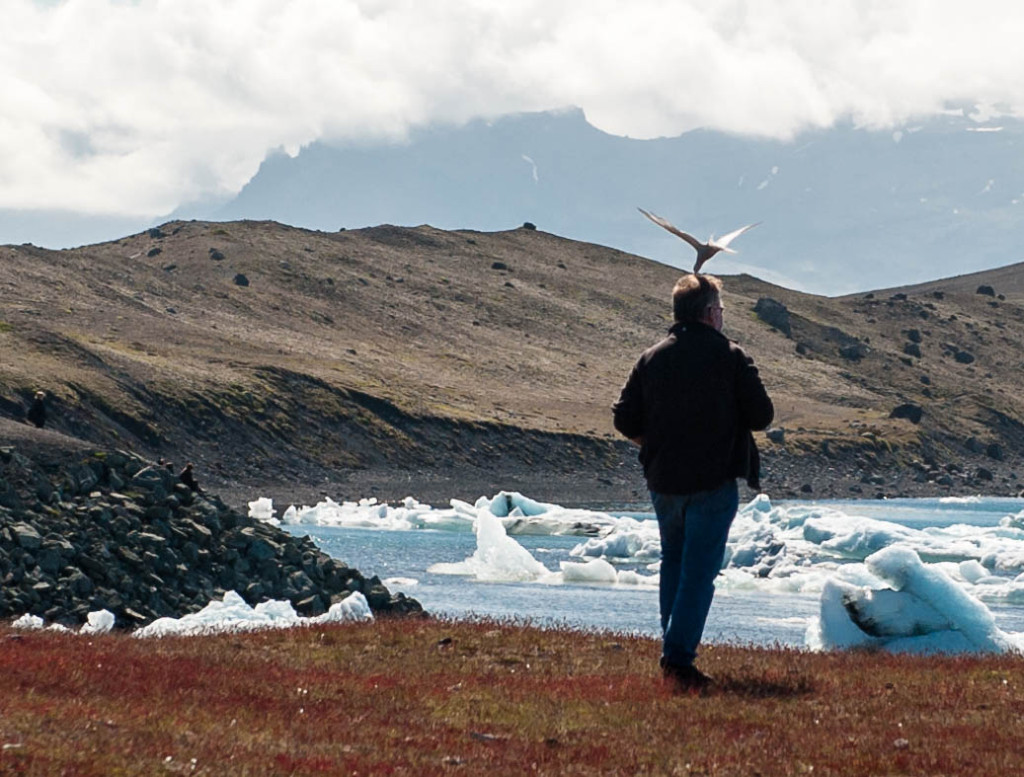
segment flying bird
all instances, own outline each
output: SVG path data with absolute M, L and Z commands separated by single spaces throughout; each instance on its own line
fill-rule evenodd
M 656 224 L 687 242 L 697 251 L 697 256 L 693 271 L 696 275 L 707 261 L 720 251 L 736 254 L 736 251 L 728 247 L 735 238 L 761 223 L 757 222 L 737 229 L 717 239 L 712 235 L 707 242 L 701 242 L 689 234 L 679 229 L 666 220 L 641 208 L 637 208 L 641 213 Z

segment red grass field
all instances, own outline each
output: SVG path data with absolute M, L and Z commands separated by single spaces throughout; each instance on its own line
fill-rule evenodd
M 920 658 L 861 652 L 816 654 L 792 650 L 711 646 L 698 662 L 720 682 L 709 694 L 673 696 L 659 681 L 657 641 L 616 635 L 537 629 L 499 623 L 383 619 L 376 622 L 215 637 L 138 640 L 122 634 L 87 637 L 0 629 L 0 775 L 322 774 L 369 775 L 411 774 L 1004 775 L 1024 773 L 1024 662 L 1018 657 Z

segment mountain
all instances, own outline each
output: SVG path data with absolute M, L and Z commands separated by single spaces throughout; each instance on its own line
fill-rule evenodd
M 1024 123 L 1016 119 L 976 122 L 960 111 L 894 130 L 876 131 L 844 126 L 806 132 L 787 142 L 698 130 L 673 138 L 638 140 L 608 135 L 589 125 L 580 110 L 530 114 L 415 131 L 404 143 L 331 145 L 318 141 L 291 157 L 281 151 L 270 155 L 234 200 L 204 216 L 217 219 L 270 219 L 308 228 L 332 230 L 386 223 L 486 230 L 508 229 L 529 221 L 548 232 L 617 248 L 677 266 L 692 265 L 690 248 L 643 219 L 635 208 L 643 206 L 702 238 L 760 220 L 764 225 L 735 243 L 739 256 L 716 258 L 717 272 L 748 272 L 794 288 L 830 295 L 907 284 L 1014 263 L 1022 259 L 1024 191 Z
M 111 242 L 59 252 L 28 246 L 0 246 L 0 442 L 46 437 L 48 444 L 94 445 L 195 463 L 201 480 L 221 486 L 240 503 L 261 494 L 292 502 L 369 496 L 472 499 L 505 488 L 568 504 L 642 504 L 645 496 L 633 448 L 613 432 L 609 409 L 638 353 L 661 338 L 670 321 L 669 293 L 679 270 L 637 256 L 523 227 L 494 233 L 387 226 L 324 233 L 267 222 L 173 222 Z M 1017 494 L 1024 402 L 1018 390 L 1024 329 L 1024 292 L 1020 266 L 916 287 L 832 299 L 793 291 L 744 275 L 725 278 L 726 331 L 754 357 L 777 404 L 776 432 L 759 435 L 770 495 Z M 41 432 L 20 421 L 37 388 L 48 391 L 51 423 Z

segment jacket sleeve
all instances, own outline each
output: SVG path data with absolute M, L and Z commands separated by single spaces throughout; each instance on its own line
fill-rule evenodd
M 745 354 L 741 349 L 737 348 L 739 359 L 736 390 L 738 407 L 742 422 L 749 430 L 763 430 L 771 424 L 774 416 L 774 409 L 773 404 L 760 378 L 752 359 Z
M 621 391 L 618 400 L 612 405 L 613 422 L 616 429 L 627 438 L 634 439 L 644 436 L 642 378 L 641 362 L 638 361 L 634 366 L 626 382 Z

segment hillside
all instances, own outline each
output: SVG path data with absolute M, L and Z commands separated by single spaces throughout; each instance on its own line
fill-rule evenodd
M 611 429 L 609 408 L 638 353 L 661 337 L 669 322 L 669 292 L 679 270 L 635 256 L 526 228 L 494 233 L 383 226 L 355 231 L 315 232 L 268 222 L 174 222 L 118 241 L 56 252 L 27 245 L 0 247 L 0 440 L 45 435 L 19 422 L 36 387 L 50 392 L 50 430 L 97 445 L 195 463 L 201 478 L 224 489 L 237 504 L 260 493 L 287 501 L 411 495 L 442 502 L 507 488 L 572 504 L 630 504 L 646 499 L 633 451 Z M 908 289 L 834 299 L 802 294 L 744 276 L 726 278 L 726 331 L 754 356 L 777 403 L 781 443 L 758 437 L 765 454 L 766 488 L 774 497 L 973 493 L 1016 494 L 1024 405 L 1016 390 L 1024 337 L 1024 296 L 1018 266 Z M 769 325 L 753 311 L 765 296 L 785 306 L 789 329 L 781 317 Z M 888 416 L 907 403 L 921 409 L 920 422 Z M 999 298 L 976 292 L 988 277 Z

